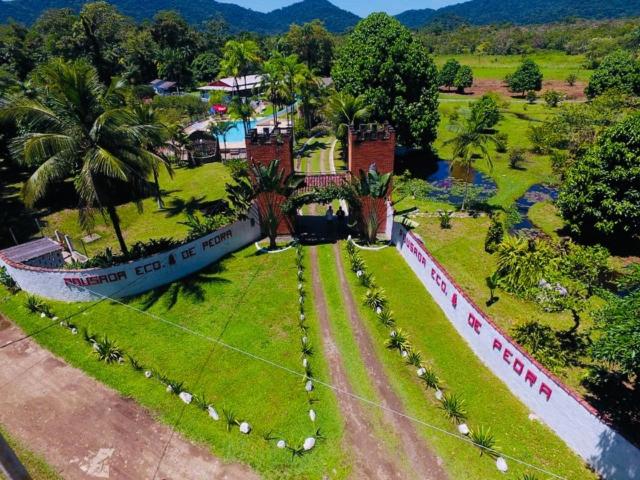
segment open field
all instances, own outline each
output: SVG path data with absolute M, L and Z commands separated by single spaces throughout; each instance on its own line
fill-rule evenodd
M 385 290 L 391 310 L 395 313 L 396 325 L 407 333 L 414 348 L 420 351 L 424 362 L 433 367 L 445 385 L 445 391 L 460 395 L 464 400 L 471 428 L 489 427 L 496 438 L 498 450 L 568 478 L 575 479 L 595 478 L 577 457 L 547 427 L 528 419 L 528 410 L 510 394 L 507 388 L 485 368 L 466 345 L 412 272 L 393 247 L 377 252 L 361 252 L 369 271 L 373 273 L 379 286 Z M 446 420 L 431 391 L 427 391 L 415 375 L 415 367 L 411 367 L 394 351 L 384 348 L 384 342 L 388 337 L 390 330 L 379 323 L 374 312 L 361 305 L 359 310 L 374 341 L 378 355 L 385 367 L 392 386 L 400 395 L 409 414 L 423 421 L 453 433 L 455 426 Z M 503 478 L 489 458 L 479 455 L 477 450 L 457 439 L 425 427 L 419 430 L 449 467 L 452 479 L 478 479 Z M 349 271 L 348 278 L 356 298 L 362 298 L 366 291 Z M 535 474 L 512 461 L 508 463 L 510 478 L 526 472 Z M 348 267 L 348 257 L 343 249 L 343 260 Z
M 349 470 L 345 449 L 341 446 L 342 426 L 333 394 L 324 388 L 314 392 L 318 417 L 316 426 L 309 420 L 307 399 L 302 378 L 247 357 L 124 306 L 103 301 L 94 305 L 50 303 L 57 315 L 99 336 L 106 335 L 143 365 L 185 384 L 184 388 L 209 399 L 220 413 L 221 421 L 215 422 L 195 406 L 185 408 L 178 398 L 166 392 L 164 386 L 157 381 L 148 380 L 128 365 L 107 365 L 98 361 L 81 335 L 74 336 L 67 330 L 55 325 L 34 336 L 35 340 L 70 363 L 153 411 L 160 420 L 172 426 L 191 439 L 210 446 L 213 453 L 222 458 L 246 463 L 266 478 L 319 478 L 326 474 L 343 479 Z M 299 329 L 297 325 L 297 285 L 293 251 L 277 255 L 256 255 L 255 247 L 251 246 L 226 258 L 218 265 L 182 281 L 130 300 L 128 305 L 188 328 L 202 335 L 220 340 L 301 373 Z M 51 321 L 29 313 L 23 306 L 25 295 L 7 296 L 4 290 L 0 311 L 29 333 L 50 325 Z M 300 458 L 292 458 L 291 452 L 276 448 L 274 440 L 268 443 L 262 437 L 269 432 L 293 445 L 301 444 L 304 438 L 314 434 L 317 427 L 328 440 L 319 442 L 313 452 Z M 227 433 L 222 409 L 232 410 L 238 418 L 250 422 L 253 428 L 251 435 L 243 436 L 235 429 Z M 313 356 L 313 368 L 319 378 L 328 376 L 322 355 Z M 312 327 L 309 333 L 312 344 L 319 345 L 318 329 Z
M 434 57 L 436 64 L 439 68 L 450 58 L 454 58 L 462 64 L 470 66 L 473 70 L 474 78 L 480 79 L 503 80 L 506 75 L 515 71 L 524 58 L 529 58 L 535 61 L 540 67 L 545 80 L 553 80 L 564 81 L 569 74 L 575 74 L 581 82 L 587 82 L 592 72 L 583 67 L 585 60 L 584 55 L 568 55 L 562 52 L 537 52 L 526 55 L 486 55 L 472 54 L 450 55 L 438 55 Z

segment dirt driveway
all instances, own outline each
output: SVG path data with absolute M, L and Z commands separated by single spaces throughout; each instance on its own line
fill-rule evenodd
M 170 428 L 154 420 L 147 410 L 65 363 L 30 339 L 0 349 L 0 423 L 15 437 L 31 450 L 41 455 L 64 479 L 130 479 L 134 480 L 159 479 L 173 480 L 234 479 L 260 478 L 246 466 L 238 464 L 226 464 L 211 455 L 206 448 L 189 443 L 178 434 L 174 435 L 161 462 L 162 452 L 172 433 Z M 0 346 L 23 336 L 23 332 L 8 321 L 0 317 Z

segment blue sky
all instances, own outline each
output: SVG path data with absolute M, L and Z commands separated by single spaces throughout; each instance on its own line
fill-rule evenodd
M 459 2 L 465 0 L 399 0 L 395 1 L 383 0 L 328 0 L 336 5 L 344 9 L 349 10 L 361 16 L 364 16 L 374 11 L 385 11 L 391 14 L 396 14 L 411 9 L 436 8 L 446 5 Z M 294 3 L 300 0 L 218 0 L 225 3 L 232 3 L 256 10 L 265 12 Z

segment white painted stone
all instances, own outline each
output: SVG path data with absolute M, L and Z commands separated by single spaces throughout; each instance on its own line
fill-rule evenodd
M 208 406 L 207 410 L 209 415 L 213 420 L 218 421 L 220 417 L 216 409 L 212 406 Z
M 151 371 L 150 370 L 146 370 L 144 373 L 144 376 L 148 379 L 150 379 L 152 376 L 153 375 Z
M 77 327 L 76 329 L 75 327 L 71 329 L 71 333 L 74 335 L 76 335 L 78 332 Z
M 56 316 L 55 315 L 52 319 L 53 321 L 57 321 L 59 318 Z
M 316 412 L 312 409 L 310 409 L 309 412 L 309 416 L 312 422 L 315 422 L 316 420 Z
M 437 400 L 442 400 L 443 396 L 443 392 L 439 389 L 437 389 L 435 393 L 435 396 Z
M 463 424 L 458 425 L 458 431 L 463 435 L 469 435 L 470 431 L 470 430 L 467 424 L 465 423 L 461 423 Z
M 392 331 L 391 331 L 390 335 L 391 337 L 395 337 L 397 334 L 398 333 L 394 330 Z
M 166 392 L 171 393 L 173 392 L 173 389 L 171 385 L 167 385 L 166 390 Z
M 308 342 L 308 338 L 307 336 L 303 336 L 302 339 L 302 343 L 305 344 Z
M 308 360 L 305 356 L 305 358 L 303 358 L 302 364 L 305 369 L 308 365 Z
M 308 451 L 312 449 L 315 445 L 316 441 L 314 437 L 310 437 L 306 439 L 305 440 L 303 444 L 303 449 L 306 451 Z
M 239 427 L 240 432 L 244 434 L 249 434 L 251 430 L 251 426 L 246 422 L 242 422 Z
M 308 380 L 305 385 L 305 389 L 307 392 L 311 392 L 314 388 L 313 383 L 311 380 Z
M 426 372 L 426 368 L 422 367 L 418 369 L 417 370 L 417 375 L 420 376 L 424 375 Z
M 306 317 L 305 318 L 305 314 L 300 314 L 300 320 L 303 321 L 304 321 Z
M 407 358 L 408 356 L 408 352 L 406 350 L 402 350 L 401 353 L 402 358 Z
M 382 313 L 382 309 L 381 307 L 377 307 L 376 310 L 377 315 L 380 315 Z
M 46 318 L 46 315 L 43 311 L 40 316 L 42 318 Z
M 362 270 L 358 270 L 356 273 L 356 274 L 358 278 L 362 276 L 363 275 L 363 271 Z
M 300 283 L 298 285 L 298 290 L 302 290 L 303 289 L 303 285 L 304 284 Z
M 506 460 L 502 457 L 498 457 L 496 461 L 496 466 L 499 471 L 505 473 L 508 471 L 508 466 Z
M 193 398 L 192 394 L 191 394 L 187 392 L 181 392 L 179 395 L 180 398 L 184 403 L 189 404 L 192 402 L 192 398 Z
M 277 448 L 282 449 L 284 449 L 286 447 L 286 443 L 285 440 L 279 440 L 276 445 L 277 445 Z
M 305 297 L 301 296 L 299 298 L 299 303 L 302 304 L 304 303 L 304 298 Z

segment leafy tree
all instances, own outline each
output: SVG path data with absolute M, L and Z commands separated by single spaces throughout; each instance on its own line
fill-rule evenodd
M 508 235 L 498 247 L 497 254 L 498 272 L 500 276 L 502 286 L 507 290 L 514 293 L 523 294 L 528 290 L 537 286 L 547 271 L 553 271 L 557 262 L 555 253 L 547 243 L 541 240 L 529 240 L 520 236 L 514 236 Z
M 227 135 L 233 130 L 238 128 L 234 122 L 217 122 L 210 125 L 210 132 L 217 138 L 222 137 L 224 145 L 225 155 L 225 159 L 226 161 L 227 149 Z
M 62 60 L 55 60 L 38 68 L 32 78 L 38 91 L 35 97 L 11 96 L 2 101 L 0 112 L 1 118 L 14 117 L 21 121 L 26 130 L 14 140 L 14 153 L 16 160 L 25 165 L 35 167 L 35 171 L 25 182 L 22 189 L 23 198 L 28 205 L 33 205 L 45 196 L 53 185 L 71 178 L 79 199 L 80 222 L 85 226 L 90 224 L 96 209 L 109 215 L 123 254 L 128 251 L 121 229 L 116 207 L 122 200 L 125 192 L 136 201 L 146 192 L 146 180 L 159 156 L 147 149 L 147 140 L 156 135 L 155 126 L 138 123 L 136 116 L 123 105 L 119 84 L 107 89 L 101 84 L 96 70 L 85 61 L 66 62 Z
M 334 42 L 334 37 L 328 32 L 323 23 L 319 20 L 313 20 L 313 21 L 302 25 L 292 24 L 284 37 L 284 47 L 287 52 L 291 54 L 296 54 L 302 62 L 304 62 L 311 71 L 315 71 L 321 75 L 329 75 L 333 58 Z
M 449 89 L 455 85 L 456 77 L 461 66 L 457 60 L 453 59 L 449 59 L 443 66 L 438 75 L 438 82 L 439 86 L 443 86 Z
M 640 114 L 636 114 L 603 132 L 593 147 L 584 155 L 577 159 L 565 172 L 565 178 L 560 190 L 557 204 L 563 218 L 574 233 L 581 235 L 603 237 L 620 241 L 629 240 L 640 231 Z
M 529 90 L 531 91 L 526 92 L 526 98 L 527 102 L 531 105 L 535 104 L 536 101 L 538 97 L 535 91 L 533 90 Z
M 574 86 L 577 80 L 577 75 L 574 73 L 570 73 L 566 78 L 565 80 L 568 86 Z
M 33 67 L 33 62 L 27 48 L 26 41 L 28 30 L 22 26 L 12 22 L 5 25 L 0 25 L 0 64 L 5 71 L 13 73 L 17 78 L 22 81 L 26 79 L 27 75 Z
M 542 87 L 543 76 L 538 65 L 532 59 L 525 59 L 514 73 L 507 75 L 505 81 L 510 91 L 514 93 L 520 93 L 524 97 L 526 92 L 531 91 L 539 91 Z
M 439 119 L 438 108 L 438 91 L 437 70 L 426 50 L 399 21 L 383 13 L 376 13 L 359 22 L 340 49 L 332 73 L 337 89 L 354 96 L 364 95 L 366 102 L 370 107 L 373 119 L 380 122 L 388 121 L 395 127 L 400 143 L 408 146 L 427 147 L 435 138 Z
M 53 57 L 60 57 L 69 60 L 79 57 L 84 54 L 78 42 L 74 26 L 78 20 L 78 15 L 71 9 L 65 8 L 63 9 L 54 9 L 46 10 L 30 28 L 27 38 L 27 47 L 33 59 L 37 63 L 42 63 Z
M 458 70 L 455 77 L 454 81 L 454 85 L 459 93 L 464 93 L 465 89 L 471 87 L 473 84 L 473 73 L 472 68 L 466 65 L 462 65 Z
M 123 51 L 121 60 L 124 66 L 123 77 L 135 84 L 146 84 L 158 77 L 157 63 L 157 59 L 159 55 L 158 46 L 148 29 L 142 29 L 129 32 L 122 44 Z
M 209 82 L 216 78 L 220 69 L 220 57 L 211 52 L 204 52 L 195 57 L 190 66 L 193 77 L 196 82 Z
M 346 147 L 346 141 L 350 127 L 358 128 L 360 122 L 366 121 L 370 114 L 364 95 L 356 97 L 344 92 L 334 92 L 329 99 L 326 110 L 327 115 L 332 124 L 337 138 L 341 140 L 344 149 Z
M 640 62 L 629 52 L 618 50 L 606 56 L 600 65 L 593 74 L 585 91 L 586 95 L 590 98 L 594 98 L 608 90 L 617 90 L 631 94 L 640 95 Z
M 504 226 L 498 215 L 492 215 L 490 224 L 487 233 L 485 240 L 485 251 L 489 253 L 494 253 L 500 244 L 503 240 L 504 236 Z
M 599 245 L 593 246 L 585 246 L 571 242 L 568 246 L 566 254 L 563 256 L 560 265 L 560 271 L 565 275 L 575 280 L 579 281 L 585 285 L 589 296 L 593 294 L 594 289 L 603 285 L 610 270 L 608 265 L 609 259 L 609 253 L 607 249 Z
M 624 374 L 630 378 L 634 378 L 637 386 L 640 376 L 640 289 L 623 298 L 612 298 L 607 305 L 595 314 L 595 325 L 600 335 L 594 343 L 591 350 L 594 360 L 606 362 L 615 366 Z
M 487 130 L 492 129 L 502 118 L 497 100 L 494 94 L 484 94 L 479 100 L 471 104 L 471 115 L 482 129 Z

